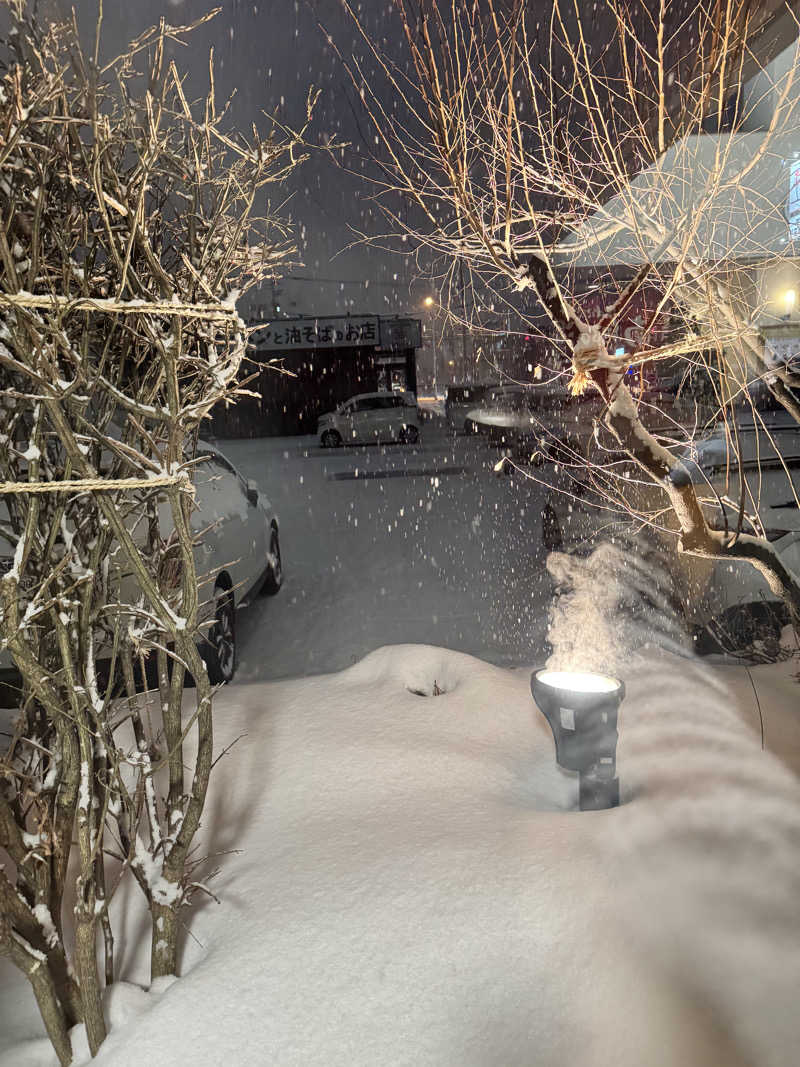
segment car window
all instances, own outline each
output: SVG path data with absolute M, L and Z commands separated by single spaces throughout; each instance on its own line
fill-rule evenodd
M 207 466 L 215 466 L 222 469 L 227 473 L 239 478 L 238 473 L 226 458 L 218 453 L 209 451 L 198 454 L 208 458 L 207 462 L 202 465 Z
M 380 398 L 371 397 L 369 398 L 363 398 L 355 402 L 354 408 L 358 412 L 360 412 L 376 410 L 382 406 Z
M 491 402 L 507 406 L 527 406 L 528 398 L 536 393 L 534 390 L 527 390 L 517 387 L 507 387 L 493 391 L 490 395 Z
M 234 514 L 240 515 L 248 510 L 244 487 L 239 476 L 226 460 L 217 454 L 205 453 L 211 458 L 197 465 L 194 479 L 198 492 L 198 503 L 204 520 L 213 523 Z

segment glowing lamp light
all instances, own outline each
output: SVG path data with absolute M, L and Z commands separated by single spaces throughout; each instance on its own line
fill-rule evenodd
M 426 307 L 430 307 L 434 304 L 434 300 L 432 296 L 427 296 L 424 300 L 424 304 Z
M 624 684 L 616 678 L 587 672 L 556 671 L 542 669 L 532 673 L 531 690 L 536 704 L 546 718 L 554 736 L 557 763 L 564 768 L 579 773 L 579 810 L 599 810 L 619 806 L 619 780 L 616 776 L 617 719 L 619 706 L 625 694 Z
M 788 289 L 783 295 L 786 317 L 790 317 L 795 306 L 797 295 L 795 289 Z

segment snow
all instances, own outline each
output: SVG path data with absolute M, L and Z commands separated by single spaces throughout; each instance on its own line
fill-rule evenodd
M 745 1064 L 794 1067 L 800 1031 L 795 1005 L 800 979 L 800 744 L 793 662 L 750 670 L 764 718 L 766 746 L 782 756 L 761 751 L 759 719 L 748 672 L 654 650 L 621 673 L 626 685 L 618 759 L 623 805 L 612 812 L 577 813 L 575 777 L 555 767 L 550 731 L 531 701 L 528 669 L 509 670 L 442 648 L 408 645 L 377 650 L 343 673 L 225 688 L 216 699 L 216 751 L 245 735 L 215 767 L 200 847 L 208 855 L 227 853 L 212 887 L 222 903 L 205 900 L 192 911 L 179 981 L 145 992 L 150 933 L 138 890 L 128 886 L 110 907 L 133 904 L 119 949 L 122 981 L 108 996 L 112 1033 L 94 1062 L 100 1067 L 281 1063 L 308 1067 L 372 1067 L 377 1064 L 587 1067 Z M 0 1064 L 5 1067 L 53 1067 L 28 992 L 8 967 L 0 971 Z M 82 1029 L 73 1033 L 77 1067 L 89 1062 Z
M 151 931 L 143 896 L 130 877 L 110 902 L 121 981 L 105 993 L 111 1033 L 95 1062 L 100 1067 L 247 1065 L 553 1067 L 795 1066 L 800 1031 L 795 1002 L 800 982 L 800 733 L 795 659 L 752 669 L 694 660 L 669 617 L 670 590 L 652 560 L 619 566 L 620 549 L 606 548 L 585 559 L 544 556 L 537 527 L 546 489 L 490 474 L 490 450 L 475 440 L 451 444 L 427 432 L 420 448 L 316 450 L 311 440 L 223 442 L 222 449 L 280 510 L 285 588 L 238 613 L 241 671 L 215 698 L 216 763 L 196 855 L 211 857 L 191 874 L 220 900 L 197 892 L 182 918 L 181 980 L 158 980 L 148 992 Z M 624 680 L 618 759 L 623 804 L 612 812 L 578 813 L 576 777 L 555 766 L 552 736 L 530 693 L 530 670 L 543 664 L 552 583 L 568 587 L 550 624 L 551 670 L 594 669 Z M 28 985 L 0 959 L 0 1067 L 55 1067 Z M 136 839 L 136 861 L 159 900 L 180 891 L 163 879 L 163 853 Z M 90 1063 L 83 1028 L 72 1032 L 76 1067 Z M 173 836 L 183 816 L 177 807 L 169 815 Z M 644 595 L 652 610 L 632 610 Z
M 80 781 L 79 786 L 78 809 L 88 813 L 90 799 L 89 767 L 87 761 L 82 761 L 80 768 Z
M 168 906 L 177 902 L 181 896 L 181 891 L 179 886 L 166 880 L 162 874 L 164 860 L 163 855 L 155 857 L 137 834 L 134 849 L 134 857 L 132 862 L 140 871 L 148 885 L 155 903 Z
M 58 934 L 49 909 L 45 903 L 38 903 L 32 909 L 35 916 L 40 925 L 47 944 L 51 947 L 55 947 L 58 943 Z

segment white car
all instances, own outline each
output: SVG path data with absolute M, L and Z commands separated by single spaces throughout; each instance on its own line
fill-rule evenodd
M 270 503 L 254 483 L 245 481 L 230 462 L 216 447 L 199 441 L 196 456 L 202 460 L 193 470 L 196 507 L 192 516 L 192 528 L 196 535 L 195 564 L 201 591 L 201 622 L 208 631 L 201 643 L 201 651 L 213 684 L 232 681 L 236 667 L 236 638 L 235 611 L 250 595 L 260 592 L 270 595 L 277 593 L 283 580 L 278 520 Z M 10 570 L 12 547 L 3 536 L 3 519 L 8 516 L 0 501 L 0 572 Z M 12 685 L 19 680 L 10 655 L 5 652 L 0 655 L 0 679 Z M 169 508 L 166 502 L 159 507 L 162 531 L 169 531 Z
M 498 390 L 499 386 L 490 383 L 478 384 L 470 384 L 451 385 L 447 387 L 444 405 L 444 413 L 448 428 L 453 433 L 472 432 L 472 426 L 467 420 L 469 413 L 482 403 L 490 392 Z
M 540 464 L 550 459 L 573 462 L 589 455 L 604 413 L 604 405 L 598 393 L 592 390 L 574 398 L 568 394 L 562 381 L 553 380 L 539 384 L 509 384 L 490 390 L 479 404 L 467 413 L 465 423 L 466 432 L 482 434 L 506 449 L 509 457 L 524 463 Z M 640 400 L 646 413 L 645 419 L 656 434 L 673 434 L 676 426 L 702 424 L 703 414 L 693 399 L 676 400 L 674 396 L 659 394 L 654 405 L 646 393 Z M 610 437 L 601 428 L 605 448 L 614 447 Z M 503 465 L 506 474 L 511 467 Z
M 420 438 L 419 418 L 416 402 L 412 394 L 396 392 L 374 392 L 356 395 L 338 406 L 335 411 L 319 416 L 317 432 L 322 446 L 327 448 L 338 447 L 345 443 L 357 443 L 383 441 L 397 441 L 408 444 L 415 444 Z
M 597 394 L 589 393 L 579 398 L 571 398 L 559 381 L 535 385 L 506 385 L 492 389 L 465 415 L 465 429 L 469 432 L 487 435 L 491 439 L 526 457 L 535 455 L 541 458 L 558 455 L 584 453 L 593 432 L 593 422 L 602 412 L 602 403 Z
M 246 482 L 229 460 L 213 446 L 201 441 L 196 454 L 204 459 L 194 473 L 196 509 L 192 520 L 193 528 L 200 536 L 195 552 L 195 563 L 199 581 L 203 582 L 201 599 L 205 605 L 205 618 L 210 619 L 213 611 L 213 622 L 202 648 L 212 683 L 228 682 L 233 678 L 236 666 L 235 610 L 253 594 L 274 595 L 280 590 L 283 578 L 278 519 L 270 502 L 259 490 L 254 482 Z
M 800 576 L 800 510 L 796 504 L 800 493 L 800 428 L 787 416 L 779 415 L 763 423 L 740 417 L 738 439 L 742 474 L 747 485 L 746 514 L 743 531 L 765 536 L 789 570 Z M 657 535 L 667 550 L 664 556 L 684 604 L 688 622 L 700 630 L 723 631 L 727 626 L 732 643 L 746 644 L 743 635 L 752 637 L 767 617 L 777 625 L 782 621 L 783 608 L 757 569 L 745 561 L 720 561 L 674 552 L 676 536 L 665 530 Z M 597 537 L 612 538 L 617 524 L 629 524 L 623 512 L 609 512 L 607 502 L 589 488 L 585 493 L 579 465 L 570 470 L 566 465 L 547 477 L 552 486 L 541 514 L 541 541 L 548 550 L 581 552 L 591 548 Z M 708 520 L 716 528 L 738 528 L 739 466 L 734 457 L 732 432 L 723 426 L 683 451 L 682 457 L 701 498 Z M 626 495 L 637 512 L 650 513 L 656 528 L 675 525 L 663 491 L 633 466 L 618 471 L 626 476 Z

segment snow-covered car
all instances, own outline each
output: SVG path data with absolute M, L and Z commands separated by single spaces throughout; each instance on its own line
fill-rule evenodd
M 212 683 L 230 682 L 234 675 L 237 661 L 235 612 L 253 593 L 275 594 L 280 590 L 283 578 L 278 519 L 269 501 L 252 481 L 247 483 L 226 457 L 213 445 L 200 441 L 196 455 L 199 461 L 193 471 L 196 507 L 192 515 L 192 528 L 196 535 L 195 562 L 200 588 L 201 619 L 206 635 L 202 641 L 201 650 Z M 6 572 L 12 566 L 11 547 L 2 536 L 2 524 L 0 520 L 0 572 Z M 10 655 L 4 651 L 0 656 L 0 675 L 9 683 L 16 674 Z M 165 502 L 159 509 L 162 533 L 168 535 L 171 521 L 169 507 Z
M 739 417 L 737 434 L 724 424 L 680 453 L 700 496 L 709 522 L 717 529 L 737 529 L 740 471 L 747 487 L 743 531 L 765 537 L 789 569 L 800 576 L 800 428 L 784 413 L 767 418 Z M 626 497 L 637 511 L 651 514 L 675 583 L 684 603 L 688 622 L 699 628 L 726 618 L 732 628 L 754 611 L 779 604 L 758 570 L 746 561 L 718 561 L 674 552 L 675 534 L 665 528 L 673 522 L 664 491 L 632 466 L 626 472 Z M 580 551 L 587 549 L 600 537 L 614 537 L 618 521 L 625 527 L 626 515 L 609 513 L 607 503 L 585 486 L 577 471 L 565 467 L 549 476 L 552 483 L 542 511 L 540 531 L 543 545 L 549 550 Z M 742 461 L 736 460 L 735 443 Z
M 284 581 L 278 519 L 270 502 L 253 481 L 246 481 L 226 457 L 214 446 L 202 442 L 197 453 L 205 461 L 198 465 L 194 477 L 197 507 L 193 517 L 193 527 L 201 536 L 194 554 L 199 579 L 204 582 L 204 590 L 213 590 L 211 598 L 205 597 L 207 619 L 214 617 L 202 649 L 212 682 L 226 682 L 232 680 L 236 667 L 236 639 L 235 610 L 255 594 L 275 595 Z
M 448 428 L 453 433 L 470 432 L 471 428 L 467 420 L 468 413 L 482 402 L 490 392 L 499 386 L 487 384 L 460 384 L 447 387 L 444 405 L 445 416 Z
M 594 420 L 602 413 L 602 403 L 597 393 L 588 393 L 582 397 L 570 397 L 561 382 L 551 382 L 546 384 L 506 385 L 490 390 L 479 404 L 468 411 L 465 417 L 465 428 L 470 432 L 487 435 L 490 439 L 521 454 L 546 457 L 564 452 L 584 454 L 593 432 Z
M 416 402 L 412 394 L 397 392 L 373 392 L 354 396 L 341 404 L 332 412 L 321 415 L 318 420 L 317 432 L 321 445 L 328 448 L 337 447 L 347 442 L 359 443 L 382 441 L 396 441 L 409 444 L 416 443 L 420 437 L 420 426 Z

